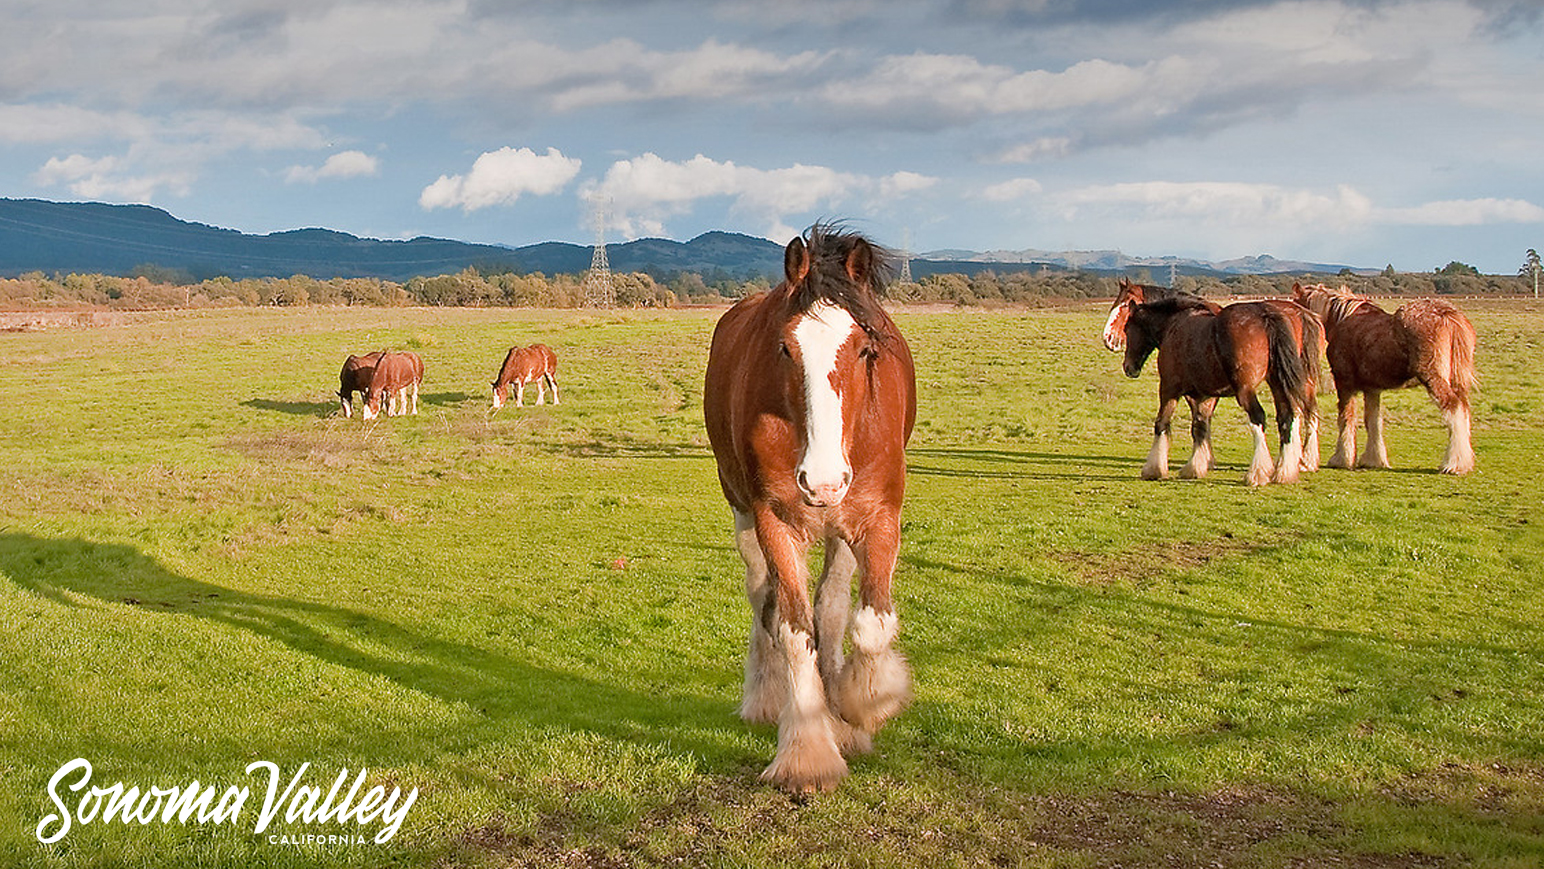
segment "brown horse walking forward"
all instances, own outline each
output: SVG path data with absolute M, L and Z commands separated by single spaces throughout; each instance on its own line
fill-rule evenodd
M 352 417 L 352 397 L 355 392 L 360 394 L 362 402 L 366 397 L 376 364 L 382 355 L 382 351 L 374 351 L 360 356 L 349 354 L 340 372 L 340 385 L 338 393 L 342 410 L 346 417 Z
M 418 413 L 418 394 L 424 373 L 424 365 L 417 353 L 384 351 L 378 361 L 368 389 L 362 410 L 363 419 L 372 421 L 381 411 L 382 396 L 386 397 L 386 416 L 392 416 Z
M 1348 469 L 1356 452 L 1355 394 L 1364 393 L 1367 443 L 1356 467 L 1390 468 L 1383 434 L 1381 392 L 1422 384 L 1439 407 L 1449 431 L 1449 444 L 1440 469 L 1443 473 L 1465 474 L 1473 470 L 1475 459 L 1471 442 L 1471 392 L 1477 379 L 1474 364 L 1476 332 L 1465 316 L 1452 304 L 1439 300 L 1416 300 L 1405 304 L 1391 315 L 1370 300 L 1352 295 L 1345 287 L 1334 291 L 1323 285 L 1308 286 L 1294 285 L 1294 299 L 1322 316 L 1328 335 L 1327 355 L 1337 391 L 1338 429 L 1337 447 L 1328 465 Z
M 910 699 L 910 672 L 893 644 L 899 626 L 890 588 L 898 554 L 905 479 L 905 447 L 915 422 L 915 377 L 910 348 L 879 302 L 890 267 L 883 252 L 860 235 L 817 224 L 785 249 L 785 281 L 772 290 L 740 301 L 719 320 L 713 336 L 705 380 L 704 416 L 723 491 L 734 513 L 736 545 L 746 565 L 746 586 L 753 616 L 740 715 L 748 721 L 777 722 L 779 748 L 761 777 L 795 793 L 832 789 L 848 772 L 843 753 L 867 751 L 879 726 L 899 712 Z M 816 540 L 824 540 L 824 568 L 812 607 L 805 553 Z M 860 610 L 851 620 L 851 656 L 844 659 L 853 572 L 861 567 Z
M 545 387 L 550 386 L 554 404 L 560 404 L 558 386 L 555 376 L 557 361 L 554 351 L 544 344 L 534 344 L 527 347 L 515 347 L 510 349 L 493 384 L 492 406 L 494 410 L 501 408 L 507 399 L 509 385 L 513 383 L 516 388 L 516 407 L 522 407 L 525 383 L 536 382 L 538 389 L 537 405 L 545 404 Z
M 1320 362 L 1323 346 L 1323 327 L 1315 314 L 1292 300 L 1266 299 L 1259 303 L 1288 318 L 1304 373 L 1306 398 L 1300 412 L 1302 416 L 1299 471 L 1316 471 L 1319 466 L 1319 420 L 1317 397 Z M 1121 351 L 1126 345 L 1125 328 L 1132 311 L 1144 303 L 1186 298 L 1213 314 L 1220 314 L 1222 306 L 1185 291 L 1159 286 L 1137 284 L 1121 277 L 1117 295 L 1111 307 L 1102 336 L 1105 346 L 1112 351 Z M 1187 396 L 1191 411 L 1193 437 L 1197 440 L 1191 460 L 1181 471 L 1183 477 L 1201 477 L 1210 469 L 1212 454 L 1210 419 L 1216 400 Z
M 1319 322 L 1314 316 L 1296 317 L 1269 302 L 1243 302 L 1220 308 L 1194 296 L 1182 295 L 1132 306 L 1124 326 L 1126 349 L 1122 368 L 1128 377 L 1137 377 L 1151 352 L 1159 351 L 1159 411 L 1154 424 L 1154 442 L 1140 475 L 1147 480 L 1167 477 L 1170 427 L 1179 397 L 1187 398 L 1192 412 L 1193 454 L 1180 475 L 1201 478 L 1211 468 L 1210 423 L 1218 398 L 1232 394 L 1246 412 L 1254 439 L 1254 454 L 1244 481 L 1249 485 L 1295 481 L 1303 464 L 1302 425 L 1313 413 L 1312 367 L 1305 363 L 1303 346 L 1319 346 Z M 1261 383 L 1269 384 L 1274 403 L 1281 446 L 1281 460 L 1273 466 L 1265 429 L 1265 413 L 1256 394 Z

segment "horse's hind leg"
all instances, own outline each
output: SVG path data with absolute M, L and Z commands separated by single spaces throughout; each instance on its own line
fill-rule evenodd
M 554 405 L 560 404 L 558 386 L 555 376 L 556 375 L 548 374 L 546 378 L 552 392 L 553 400 Z
M 538 392 L 537 405 L 545 405 L 545 400 L 546 390 L 545 386 L 546 382 L 544 377 L 540 376 L 535 379 Z
M 1168 474 L 1168 461 L 1170 430 L 1173 416 L 1177 406 L 1177 397 L 1162 399 L 1159 412 L 1154 423 L 1154 440 L 1146 461 L 1141 470 L 1141 478 L 1145 480 L 1165 479 Z
M 1192 424 L 1193 453 L 1187 463 L 1180 471 L 1181 478 L 1204 478 L 1213 465 L 1213 455 L 1211 443 L 1211 426 L 1217 398 L 1201 399 L 1187 398 L 1191 410 Z
M 911 674 L 905 659 L 893 647 L 899 625 L 891 594 L 891 583 L 899 549 L 899 516 L 892 514 L 874 522 L 856 548 L 863 572 L 860 590 L 861 607 L 852 622 L 852 653 L 843 670 L 837 695 L 840 715 L 853 726 L 868 734 L 874 733 L 890 718 L 900 712 L 911 699 Z
M 415 381 L 411 387 L 411 412 L 414 416 L 418 414 L 419 392 L 419 384 Z
M 1252 486 L 1262 485 L 1271 481 L 1274 471 L 1271 452 L 1265 430 L 1265 411 L 1252 389 L 1239 392 L 1238 401 L 1247 414 L 1254 445 L 1251 463 L 1245 477 L 1245 484 Z
M 1303 459 L 1301 436 L 1301 417 L 1298 410 L 1293 404 L 1289 395 L 1276 396 L 1273 390 L 1273 402 L 1275 406 L 1280 444 L 1280 455 L 1272 480 L 1277 483 L 1287 483 L 1296 482 L 1299 476 Z
M 833 709 L 839 708 L 838 686 L 845 662 L 843 648 L 851 607 L 851 579 L 857 567 L 857 560 L 850 545 L 839 537 L 832 536 L 825 540 L 824 567 L 815 598 L 814 611 L 818 664 L 829 702 Z M 844 720 L 836 719 L 835 737 L 845 754 L 868 752 L 873 745 L 867 732 L 855 729 Z
M 1370 389 L 1364 391 L 1365 400 L 1364 417 L 1367 430 L 1367 441 L 1362 456 L 1358 459 L 1357 466 L 1363 468 L 1375 468 L 1386 469 L 1391 467 L 1387 454 L 1383 431 L 1383 422 L 1381 410 L 1381 391 Z
M 1449 432 L 1449 443 L 1440 469 L 1442 473 L 1460 475 L 1466 474 L 1473 470 L 1475 461 L 1471 439 L 1471 423 L 1470 406 L 1465 396 L 1460 396 L 1447 379 L 1433 379 L 1427 386 L 1430 394 L 1441 410 Z
M 746 566 L 746 591 L 752 612 L 750 639 L 746 662 L 742 703 L 738 714 L 747 722 L 776 723 L 788 690 L 787 676 L 771 626 L 775 623 L 776 602 L 767 561 L 758 541 L 753 519 L 749 515 L 734 511 L 736 546 Z

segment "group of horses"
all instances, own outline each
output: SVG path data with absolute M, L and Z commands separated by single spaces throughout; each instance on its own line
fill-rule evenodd
M 381 412 L 383 395 L 387 416 L 417 414 L 419 391 L 424 375 L 424 363 L 417 353 L 384 350 L 347 357 L 340 372 L 338 396 L 344 417 L 352 416 L 352 397 L 356 392 L 362 397 L 361 414 L 365 421 L 374 420 Z M 537 405 L 545 404 L 546 389 L 550 388 L 554 405 L 560 403 L 556 375 L 557 360 L 554 351 L 542 343 L 524 347 L 514 347 L 509 350 L 492 385 L 492 409 L 497 410 L 505 404 L 510 385 L 516 386 L 516 407 L 523 407 L 524 385 L 535 382 L 538 388 Z
M 1440 468 L 1443 473 L 1465 474 L 1473 469 L 1470 394 L 1475 382 L 1473 326 L 1455 306 L 1442 300 L 1414 300 L 1390 314 L 1368 299 L 1322 285 L 1294 285 L 1292 298 L 1242 302 L 1223 306 L 1189 293 L 1122 280 L 1103 332 L 1104 344 L 1112 351 L 1124 350 L 1123 371 L 1137 378 L 1151 353 L 1158 352 L 1159 400 L 1153 444 L 1140 475 L 1147 480 L 1167 477 L 1170 424 L 1180 398 L 1186 398 L 1191 410 L 1193 451 L 1180 476 L 1203 477 L 1212 466 L 1211 418 L 1219 397 L 1233 396 L 1247 413 L 1255 450 L 1244 481 L 1250 485 L 1297 480 L 1299 472 L 1316 470 L 1319 464 L 1317 390 L 1321 352 L 1328 360 L 1337 395 L 1337 443 L 1329 467 L 1390 468 L 1383 432 L 1380 394 L 1387 390 L 1423 385 L 1440 408 L 1449 431 L 1449 446 Z M 1264 428 L 1265 414 L 1256 394 L 1262 383 L 1270 388 L 1276 412 L 1281 458 L 1273 463 Z M 1367 440 L 1362 456 L 1353 460 L 1356 450 L 1355 396 L 1363 393 Z
M 719 319 L 713 335 L 705 378 L 704 417 L 722 491 L 731 508 L 752 616 L 740 716 L 778 725 L 777 749 L 761 777 L 795 794 L 832 789 L 847 774 L 846 756 L 871 750 L 874 733 L 909 702 L 910 669 L 895 647 L 898 622 L 891 585 L 897 560 L 906 471 L 905 451 L 916 417 L 914 365 L 908 344 L 880 304 L 891 267 L 886 253 L 857 233 L 818 223 L 784 249 L 784 280 L 773 289 L 741 300 Z M 1342 289 L 1297 286 L 1293 298 L 1220 305 L 1196 296 L 1123 281 L 1103 333 L 1108 348 L 1125 351 L 1124 371 L 1135 378 L 1154 351 L 1158 354 L 1160 408 L 1143 477 L 1166 476 L 1170 421 L 1181 396 L 1192 406 L 1195 450 L 1182 474 L 1199 478 L 1211 468 L 1210 420 L 1218 398 L 1233 395 L 1247 413 L 1256 445 L 1246 482 L 1290 481 L 1318 466 L 1317 393 L 1321 353 L 1327 354 L 1338 394 L 1340 432 L 1330 466 L 1350 467 L 1354 450 L 1353 396 L 1365 392 L 1369 442 L 1358 466 L 1387 467 L 1379 404 L 1380 392 L 1421 383 L 1441 406 L 1452 436 L 1442 471 L 1461 475 L 1474 467 L 1469 438 L 1469 392 L 1473 384 L 1474 329 L 1459 311 L 1447 302 L 1411 302 L 1392 315 Z M 1273 463 L 1258 392 L 1262 383 L 1271 390 L 1282 450 Z M 825 558 L 812 603 L 806 553 L 818 541 Z M 852 613 L 851 581 L 859 571 L 858 612 Z
M 340 375 L 339 397 L 342 411 L 346 417 L 352 415 L 352 396 L 357 391 L 362 397 L 361 416 L 366 421 L 375 419 L 381 413 L 384 396 L 386 416 L 417 414 L 419 391 L 424 375 L 424 361 L 415 353 L 384 350 L 346 357 Z

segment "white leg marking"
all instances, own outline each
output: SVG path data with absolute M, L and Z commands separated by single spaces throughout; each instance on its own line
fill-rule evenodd
M 1146 461 L 1142 467 L 1141 474 L 1141 479 L 1152 480 L 1163 479 L 1168 476 L 1169 434 L 1165 432 L 1156 435 Z
M 1462 475 L 1473 470 L 1475 462 L 1471 439 L 1471 416 L 1468 408 L 1460 406 L 1450 414 L 1444 414 L 1449 430 L 1449 445 L 1440 470 L 1444 473 Z
M 1260 485 L 1270 482 L 1274 470 L 1268 438 L 1262 425 L 1255 425 L 1251 423 L 1249 427 L 1253 436 L 1254 449 L 1251 464 L 1245 478 L 1246 484 L 1253 486 Z
M 1381 411 L 1381 393 L 1368 390 L 1365 394 L 1365 406 L 1364 415 L 1368 436 L 1368 440 L 1358 466 L 1370 468 L 1391 468 L 1383 435 L 1383 423 Z
M 761 777 L 795 793 L 832 789 L 847 774 L 847 766 L 835 740 L 834 729 L 818 670 L 813 641 L 809 634 L 794 630 L 785 623 L 779 623 L 779 638 L 785 657 L 790 687 L 787 702 L 779 719 L 778 750 L 772 762 Z
M 1287 440 L 1282 446 L 1282 451 L 1273 480 L 1278 483 L 1290 483 L 1298 480 L 1303 458 L 1301 439 L 1302 418 L 1294 417 Z
M 865 606 L 854 616 L 852 630 L 853 653 L 843 671 L 839 693 L 839 708 L 844 719 L 860 730 L 870 734 L 876 732 L 884 722 L 901 711 L 911 699 L 911 679 L 909 669 L 903 657 L 892 648 L 898 629 L 898 618 L 895 612 L 879 613 Z

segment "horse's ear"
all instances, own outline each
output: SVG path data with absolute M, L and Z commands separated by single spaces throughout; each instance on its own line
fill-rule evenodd
M 785 279 L 790 286 L 796 286 L 804 280 L 808 273 L 811 265 L 809 252 L 801 237 L 796 237 L 786 246 L 784 259 Z
M 1128 289 L 1131 285 L 1131 282 L 1127 276 L 1120 276 L 1118 285 L 1121 290 Z
M 845 271 L 854 284 L 861 287 L 867 287 L 874 271 L 874 251 L 871 245 L 861 237 L 856 239 L 844 262 Z

